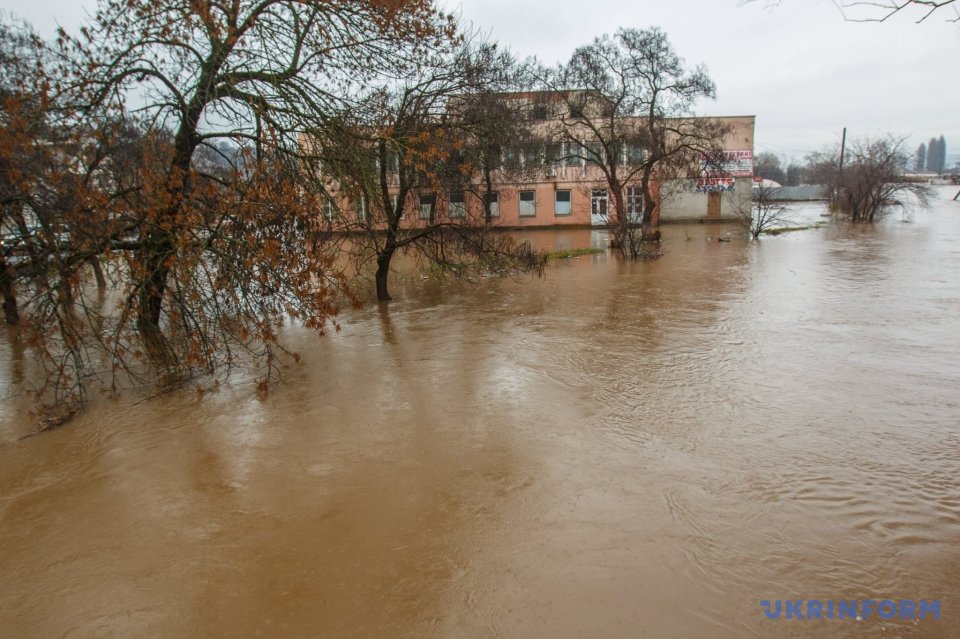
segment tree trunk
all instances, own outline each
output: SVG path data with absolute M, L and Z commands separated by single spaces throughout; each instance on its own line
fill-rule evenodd
M 90 259 L 90 261 L 95 277 L 96 282 L 100 293 L 104 292 L 107 286 L 107 283 L 98 257 L 94 257 Z
M 377 294 L 378 301 L 389 301 L 392 299 L 389 293 L 388 286 L 388 280 L 390 268 L 390 264 L 395 248 L 389 245 L 392 243 L 388 241 L 388 246 L 383 249 L 378 256 L 377 261 L 377 269 L 375 277 Z
M 652 166 L 649 165 L 644 168 L 641 179 L 641 183 L 644 201 L 644 209 L 641 223 L 644 229 L 659 225 L 659 215 L 657 210 L 657 202 L 653 195 L 650 185 L 652 174 Z
M 0 289 L 2 289 L 5 320 L 8 325 L 19 325 L 20 321 L 15 287 L 12 273 L 6 262 L 5 257 L 0 256 Z
M 382 138 L 378 142 L 379 164 L 380 168 L 379 175 L 380 191 L 383 198 L 387 221 L 386 238 L 383 248 L 378 251 L 375 281 L 378 301 L 384 302 L 392 300 L 388 288 L 388 282 L 391 258 L 396 249 L 396 236 L 406 196 L 406 190 L 402 184 L 397 196 L 397 210 L 392 210 L 390 204 L 388 177 L 388 164 L 386 140 Z
M 173 261 L 178 257 L 175 245 L 176 236 L 180 231 L 178 220 L 184 199 L 191 189 L 190 181 L 192 156 L 199 142 L 197 127 L 205 106 L 204 98 L 198 94 L 190 104 L 174 139 L 173 153 L 166 187 L 173 203 L 159 218 L 160 226 L 147 232 L 137 256 L 139 265 L 143 270 L 138 286 L 137 329 L 146 352 L 152 362 L 163 370 L 168 371 L 176 368 L 177 361 L 160 324 L 167 283 Z M 209 61 L 200 82 L 201 87 L 211 87 L 216 66 Z
M 637 259 L 636 250 L 632 235 L 623 197 L 623 191 L 621 186 L 615 179 L 609 179 L 608 185 L 612 198 L 612 208 L 616 215 L 616 219 L 613 225 L 615 238 L 619 246 L 624 257 L 630 259 Z
M 492 205 L 490 201 L 493 192 L 492 181 L 492 171 L 489 167 L 485 167 L 484 174 L 485 188 L 485 192 L 483 200 L 486 224 L 489 225 L 492 223 Z
M 171 244 L 171 238 L 163 231 L 153 231 L 145 240 L 145 246 L 140 252 L 139 258 L 140 266 L 143 270 L 142 278 L 139 284 L 139 292 L 137 310 L 137 329 L 147 354 L 152 362 L 165 369 L 173 368 L 175 359 L 160 325 L 163 302 L 170 270 L 169 258 L 174 254 Z

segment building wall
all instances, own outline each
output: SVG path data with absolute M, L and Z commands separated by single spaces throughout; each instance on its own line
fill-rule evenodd
M 672 180 L 661 189 L 661 221 L 667 222 L 674 221 L 707 220 L 716 219 L 727 220 L 736 218 L 739 210 L 751 207 L 752 178 L 741 177 L 734 179 L 735 185 L 733 190 L 718 193 L 720 200 L 719 214 L 710 215 L 710 193 L 696 192 L 697 180 Z
M 583 193 L 582 185 L 578 182 L 564 181 L 543 182 L 512 185 L 501 185 L 499 189 L 500 199 L 500 217 L 497 223 L 504 226 L 528 227 L 561 225 L 591 225 L 591 206 L 589 195 Z M 533 191 L 535 195 L 534 216 L 520 216 L 520 191 Z M 569 214 L 557 214 L 556 195 L 557 191 L 568 191 L 571 199 Z
M 752 188 L 752 159 L 754 147 L 755 116 L 725 116 L 716 118 L 729 126 L 730 130 L 723 140 L 723 146 L 726 151 L 749 151 L 750 156 L 749 171 L 751 176 L 741 175 L 729 179 L 733 187 L 729 190 L 719 191 L 719 214 L 710 210 L 710 199 L 718 196 L 697 189 L 704 187 L 700 179 L 678 180 L 671 180 L 661 188 L 661 221 L 725 219 L 736 218 L 739 210 L 750 206 Z
M 504 202 L 499 223 L 505 226 L 530 227 L 552 225 L 591 225 L 591 190 L 608 188 L 599 170 L 594 167 L 565 166 L 556 169 L 557 177 L 531 176 L 527 182 L 520 184 L 500 184 L 499 189 Z M 724 150 L 731 151 L 749 152 L 750 161 L 743 167 L 750 174 L 729 178 L 731 188 L 714 195 L 698 190 L 700 179 L 670 180 L 659 189 L 661 198 L 659 204 L 661 221 L 735 219 L 742 208 L 750 206 L 752 185 L 752 159 L 754 147 L 755 116 L 722 116 L 716 118 L 731 128 L 723 140 Z M 532 218 L 519 218 L 517 192 L 522 189 L 535 189 L 537 196 L 536 216 Z M 554 191 L 572 189 L 573 203 L 573 214 L 569 216 L 554 215 Z M 719 212 L 715 205 L 711 212 L 710 200 L 719 198 Z M 653 185 L 656 193 L 658 185 Z

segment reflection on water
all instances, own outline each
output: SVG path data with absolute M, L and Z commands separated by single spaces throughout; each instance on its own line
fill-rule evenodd
M 372 305 L 343 320 L 343 333 L 323 339 L 291 334 L 306 359 L 262 402 L 243 379 L 204 399 L 187 394 L 144 403 L 102 403 L 63 429 L 16 442 L 27 421 L 17 388 L 24 378 L 25 356 L 3 341 L 0 362 L 5 397 L 0 432 L 0 636 L 575 637 L 669 636 L 956 636 L 960 591 L 960 393 L 960 205 L 942 200 L 935 209 L 867 228 L 842 225 L 748 242 L 723 225 L 667 226 L 662 260 L 630 265 L 605 254 L 563 261 L 540 280 L 487 280 L 474 284 L 401 278 L 390 306 Z M 941 599 L 943 621 L 786 622 L 763 617 L 760 599 Z M 586 230 L 531 233 L 538 246 L 576 247 L 604 243 L 603 234 Z

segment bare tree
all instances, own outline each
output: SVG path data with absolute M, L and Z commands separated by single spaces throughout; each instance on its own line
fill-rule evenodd
M 553 75 L 551 81 L 555 86 L 578 90 L 567 92 L 567 108 L 559 114 L 562 126 L 556 135 L 567 146 L 566 157 L 579 160 L 599 169 L 613 200 L 613 226 L 615 239 L 625 256 L 635 259 L 643 255 L 642 242 L 659 223 L 657 194 L 653 186 L 656 182 L 678 176 L 695 177 L 699 170 L 701 158 L 716 156 L 720 150 L 720 141 L 726 130 L 721 124 L 712 120 L 692 117 L 693 108 L 698 99 L 715 97 L 714 84 L 702 66 L 688 70 L 661 30 L 655 28 L 647 30 L 621 29 L 612 37 L 603 36 L 576 50 L 569 61 Z M 628 202 L 624 189 L 633 184 L 640 194 Z
M 782 166 L 780 157 L 774 153 L 766 152 L 762 152 L 755 157 L 754 164 L 754 175 L 759 177 L 777 182 L 781 184 L 786 184 L 786 174 Z
M 916 23 L 922 23 L 934 14 L 947 12 L 950 16 L 946 21 L 953 22 L 960 21 L 960 14 L 955 7 L 955 0 L 832 0 L 842 13 L 845 20 L 853 22 L 884 22 L 902 13 L 911 12 L 916 16 Z M 780 4 L 781 0 L 746 0 L 746 2 L 764 1 L 768 4 Z
M 761 235 L 775 228 L 783 226 L 792 222 L 789 205 L 774 199 L 774 191 L 771 187 L 761 186 L 753 188 L 752 197 L 749 202 L 741 202 L 738 211 L 738 217 L 743 225 L 754 239 L 758 239 Z
M 846 20 L 857 22 L 883 22 L 897 15 L 911 10 L 917 18 L 915 23 L 922 23 L 933 15 L 948 7 L 954 10 L 952 16 L 946 19 L 951 22 L 960 21 L 960 15 L 954 6 L 955 0 L 833 0 L 843 12 Z
M 473 171 L 462 175 L 461 185 L 481 200 L 486 225 L 494 222 L 493 208 L 500 203 L 494 201 L 496 184 L 506 181 L 532 177 L 542 163 L 519 164 L 505 161 L 518 148 L 532 148 L 542 143 L 535 135 L 532 129 L 534 112 L 540 107 L 536 102 L 522 97 L 524 89 L 532 84 L 535 71 L 531 63 L 519 63 L 507 52 L 502 51 L 486 63 L 485 79 L 465 93 L 455 96 L 448 102 L 447 115 L 453 120 L 457 137 L 462 141 L 463 147 L 459 153 L 466 167 Z
M 388 301 L 390 265 L 396 252 L 409 252 L 461 277 L 475 271 L 540 270 L 544 260 L 525 243 L 519 243 L 492 228 L 492 183 L 500 177 L 499 154 L 508 133 L 518 131 L 518 117 L 507 103 L 495 99 L 511 78 L 513 59 L 490 44 L 468 43 L 457 49 L 421 60 L 405 77 L 374 88 L 360 107 L 341 114 L 336 125 L 316 131 L 307 142 L 319 162 L 312 183 L 321 184 L 329 199 L 324 207 L 333 229 L 350 232 L 349 244 L 361 270 L 365 262 L 376 261 L 375 281 L 378 300 Z
M 855 222 L 873 222 L 893 206 L 909 206 L 912 200 L 922 206 L 927 206 L 932 193 L 928 186 L 905 180 L 902 174 L 910 156 L 903 149 L 903 139 L 889 136 L 879 138 L 854 140 L 848 143 L 842 167 L 835 151 L 825 151 L 812 154 L 809 159 L 810 172 L 816 182 L 828 186 L 835 194 L 837 206 Z

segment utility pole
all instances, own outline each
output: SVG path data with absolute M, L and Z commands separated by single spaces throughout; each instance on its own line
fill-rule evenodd
M 844 126 L 842 134 L 842 139 L 840 152 L 838 178 L 832 196 L 831 208 L 837 207 L 838 205 L 840 184 L 842 183 L 842 176 L 845 150 L 845 146 L 847 129 Z
M 843 165 L 844 164 L 845 146 L 846 136 L 847 130 L 845 126 L 843 129 L 841 146 L 839 164 L 839 173 L 842 178 Z

